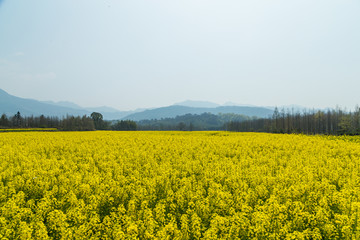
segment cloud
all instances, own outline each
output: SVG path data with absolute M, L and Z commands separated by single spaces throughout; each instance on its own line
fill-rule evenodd
M 17 87 L 22 86 L 25 84 L 42 84 L 53 83 L 57 78 L 57 74 L 52 71 L 46 71 L 35 72 L 29 71 L 28 67 L 24 66 L 16 61 L 11 61 L 5 58 L 0 58 L 0 86 L 5 86 L 5 85 Z M 15 55 L 21 56 L 22 52 L 19 52 Z
M 24 81 L 39 82 L 45 82 L 51 80 L 56 79 L 57 76 L 56 73 L 52 72 L 49 72 L 45 73 L 41 73 L 31 74 L 29 73 L 19 74 L 15 77 L 19 79 L 20 79 Z
M 21 56 L 25 55 L 24 52 L 19 51 L 19 52 L 14 53 L 14 56 Z M 0 1 L 1 1 L 2 0 L 0 0 Z
M 0 58 L 0 65 L 4 65 L 9 63 L 10 62 L 6 59 L 2 58 Z

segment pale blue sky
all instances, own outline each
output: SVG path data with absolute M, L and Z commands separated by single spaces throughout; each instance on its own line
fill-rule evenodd
M 351 109 L 360 102 L 360 1 L 354 0 L 212 0 L 65 0 L 58 1 L 39 0 L 0 0 L 0 88 L 14 95 L 42 100 L 68 100 L 84 106 L 97 106 L 106 105 L 123 110 L 147 107 L 165 106 L 188 99 L 213 101 L 220 104 L 228 101 L 240 103 L 267 106 L 296 104 L 308 107 L 333 107 L 337 105 Z

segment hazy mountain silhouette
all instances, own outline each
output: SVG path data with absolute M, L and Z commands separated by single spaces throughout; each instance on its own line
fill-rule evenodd
M 0 114 L 4 113 L 9 116 L 13 116 L 18 111 L 24 116 L 37 116 L 42 115 L 49 116 L 64 117 L 67 115 L 81 116 L 86 115 L 90 115 L 93 111 L 101 112 L 106 120 L 120 119 L 137 111 L 119 111 L 115 109 L 107 107 L 87 108 L 83 108 L 80 106 L 71 102 L 57 102 L 47 101 L 47 102 L 30 99 L 22 98 L 11 95 L 4 91 L 5 90 L 0 89 Z
M 135 113 L 127 116 L 123 119 L 127 119 L 137 121 L 148 119 L 175 118 L 174 117 L 183 115 L 188 114 L 195 114 L 210 113 L 214 114 L 225 113 L 231 113 L 240 114 L 248 116 L 265 117 L 272 116 L 273 110 L 268 108 L 258 107 L 234 106 L 223 106 L 212 108 L 197 108 L 184 106 L 174 105 L 172 106 L 164 107 L 148 110 L 141 112 Z
M 181 102 L 173 104 L 175 105 L 191 107 L 200 108 L 212 108 L 219 107 L 220 105 L 216 103 L 205 101 L 199 101 L 188 100 Z
M 19 111 L 23 116 L 28 116 L 32 115 L 37 116 L 41 115 L 62 117 L 68 115 L 82 115 L 89 114 L 89 112 L 85 110 L 77 109 L 70 108 L 47 103 L 31 99 L 27 99 L 13 96 L 4 91 L 0 89 L 0 112 L 1 114 L 5 113 L 6 115 L 11 116 L 15 114 Z
M 9 116 L 13 116 L 18 111 L 24 116 L 37 116 L 41 115 L 63 117 L 70 115 L 78 116 L 89 115 L 93 112 L 100 112 L 106 120 L 110 120 L 127 119 L 136 121 L 150 119 L 172 118 L 178 116 L 188 114 L 195 114 L 210 113 L 214 114 L 225 113 L 232 113 L 260 117 L 268 117 L 273 113 L 273 109 L 262 107 L 236 106 L 220 106 L 214 103 L 203 101 L 191 101 L 189 100 L 178 104 L 192 105 L 188 106 L 175 105 L 151 109 L 141 109 L 133 111 L 120 111 L 116 109 L 104 106 L 102 107 L 88 108 L 84 108 L 74 103 L 65 101 L 59 102 L 47 101 L 47 102 L 17 97 L 9 94 L 3 90 L 0 89 L 0 114 L 4 113 Z M 203 106 L 201 107 L 190 107 L 192 106 Z

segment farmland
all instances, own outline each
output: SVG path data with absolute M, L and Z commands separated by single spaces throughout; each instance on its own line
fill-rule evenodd
M 256 133 L 204 132 L 123 132 L 98 131 L 94 132 L 9 132 L 0 134 L 0 239 L 213 239 L 352 239 L 360 235 L 360 138 L 355 136 L 315 136 Z

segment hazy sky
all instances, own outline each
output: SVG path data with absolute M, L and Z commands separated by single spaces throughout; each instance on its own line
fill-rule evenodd
M 232 102 L 266 106 L 295 104 L 311 107 L 333 107 L 337 105 L 352 108 L 360 102 L 360 0 L 171 0 L 63 0 L 59 1 L 39 0 L 0 0 L 0 88 L 16 96 L 55 101 L 68 100 L 83 106 L 109 106 L 124 110 L 145 107 L 158 107 L 189 99 L 213 101 L 217 103 Z

